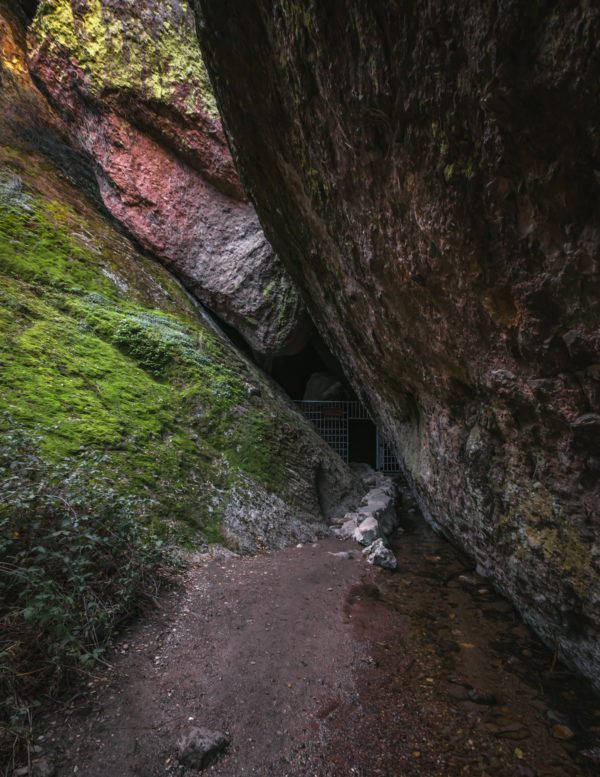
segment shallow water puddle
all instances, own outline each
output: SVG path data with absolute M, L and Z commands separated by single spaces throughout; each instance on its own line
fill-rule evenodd
M 556 662 L 553 655 L 523 623 L 514 608 L 473 572 L 469 561 L 414 514 L 394 542 L 398 563 L 397 572 L 382 572 L 372 581 L 352 589 L 347 597 L 346 616 L 354 622 L 356 635 L 369 644 L 369 662 L 356 677 L 360 698 L 338 710 L 326 734 L 331 760 L 323 775 L 457 775 L 543 777 L 600 774 L 600 698 L 589 690 L 590 685 Z

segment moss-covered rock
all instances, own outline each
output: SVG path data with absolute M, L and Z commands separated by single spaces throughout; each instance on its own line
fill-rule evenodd
M 197 298 L 241 333 L 255 351 L 271 355 L 294 352 L 306 342 L 311 325 L 297 290 L 265 238 L 251 204 L 247 202 L 229 154 L 195 34 L 193 14 L 185 0 L 117 3 L 106 0 L 43 0 L 29 33 L 31 72 L 84 149 L 94 160 L 103 203 L 140 243 L 168 266 Z
M 38 433 L 41 453 L 50 461 L 88 449 L 105 454 L 105 467 L 121 490 L 146 498 L 145 520 L 195 541 L 218 539 L 232 494 L 239 508 L 241 494 L 250 494 L 257 483 L 262 507 L 240 536 L 224 528 L 231 542 L 242 547 L 276 545 L 313 536 L 324 524 L 315 487 L 318 469 L 333 469 L 348 486 L 349 476 L 291 408 L 282 403 L 275 390 L 202 319 L 179 284 L 159 265 L 137 252 L 126 238 L 113 231 L 65 181 L 59 179 L 49 162 L 6 147 L 0 151 L 0 410 L 4 432 L 12 425 Z M 268 500 L 276 504 L 280 524 L 274 526 Z

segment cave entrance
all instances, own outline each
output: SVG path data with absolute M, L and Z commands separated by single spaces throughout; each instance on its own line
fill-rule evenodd
M 365 463 L 377 470 L 393 473 L 400 471 L 398 462 L 392 450 L 368 415 L 345 376 L 340 364 L 318 333 L 314 331 L 307 344 L 295 354 L 272 357 L 268 357 L 252 352 L 250 357 L 281 386 L 306 418 L 311 421 L 320 435 L 345 462 Z M 237 344 L 248 352 L 248 346 Z
M 375 425 L 369 420 L 349 420 L 348 424 L 349 448 L 349 460 L 353 462 L 363 462 L 375 469 L 377 466 L 377 431 Z
M 369 418 L 365 409 L 359 401 L 335 401 L 297 400 L 295 404 L 306 418 L 315 426 L 319 434 L 347 464 L 351 461 L 367 463 L 378 471 L 395 472 L 400 471 L 398 462 L 391 448 L 385 441 L 382 435 Z

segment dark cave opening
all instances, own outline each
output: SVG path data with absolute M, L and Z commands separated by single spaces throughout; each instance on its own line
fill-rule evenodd
M 356 397 L 343 373 L 338 361 L 332 356 L 319 336 L 314 334 L 310 341 L 299 353 L 289 356 L 282 356 L 273 358 L 270 371 L 271 376 L 286 392 L 293 400 L 356 400 Z
M 338 360 L 329 350 L 318 332 L 314 329 L 307 344 L 295 354 L 278 356 L 269 356 L 253 350 L 240 333 L 231 325 L 223 321 L 212 311 L 211 316 L 233 344 L 276 382 L 292 400 L 298 401 L 306 399 L 318 401 L 357 401 L 356 395 L 345 376 Z
M 296 354 L 272 357 L 253 351 L 237 330 L 212 314 L 218 325 L 234 344 L 277 383 L 298 406 L 307 419 L 313 423 L 317 431 L 346 462 L 366 463 L 374 469 L 396 472 L 399 468 L 393 452 L 386 444 L 347 380 L 339 362 L 331 353 L 322 338 L 315 330 L 307 344 Z
M 349 461 L 365 463 L 376 470 L 377 464 L 376 450 L 377 442 L 377 433 L 376 428 L 372 421 L 368 420 L 350 420 L 348 433 L 349 439 Z
M 309 343 L 297 355 L 276 357 L 272 360 L 271 376 L 287 393 L 293 400 L 302 400 L 309 380 L 313 374 L 326 372 L 326 366 L 315 347 Z

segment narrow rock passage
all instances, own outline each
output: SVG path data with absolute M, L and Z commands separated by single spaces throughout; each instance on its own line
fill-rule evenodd
M 250 557 L 215 560 L 190 568 L 184 588 L 165 597 L 156 616 L 131 630 L 113 656 L 114 670 L 90 680 L 89 693 L 77 698 L 66 715 L 50 719 L 37 744 L 56 766 L 57 777 L 76 774 L 85 777 L 174 775 L 188 777 L 199 772 L 184 770 L 177 761 L 177 743 L 192 726 L 206 727 L 230 733 L 231 744 L 225 755 L 203 773 L 224 777 L 247 775 L 290 777 L 383 777 L 476 775 L 480 777 L 591 777 L 599 772 L 600 702 L 585 685 L 561 665 L 552 668 L 552 654 L 534 638 L 510 606 L 468 569 L 469 563 L 414 515 L 404 520 L 405 532 L 396 539 L 397 573 L 368 567 L 355 543 L 330 539 L 308 546 Z M 350 560 L 331 555 L 342 550 L 353 553 Z

